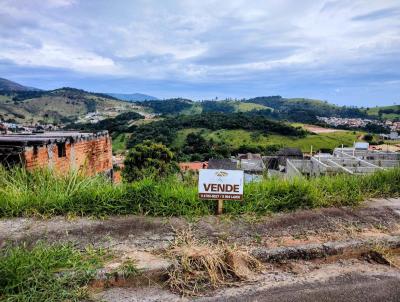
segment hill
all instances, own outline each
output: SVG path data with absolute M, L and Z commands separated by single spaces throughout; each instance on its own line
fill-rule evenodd
M 2 78 L 0 78 L 0 91 L 39 91 L 39 89 L 30 87 L 24 86 L 15 82 Z
M 379 106 L 370 108 L 367 110 L 367 114 L 373 117 L 378 117 L 383 119 L 396 120 L 400 120 L 400 105 L 393 105 L 391 106 Z
M 243 113 L 213 113 L 173 116 L 152 122 L 139 124 L 133 123 L 130 127 L 109 129 L 115 138 L 114 151 L 122 151 L 148 140 L 162 143 L 169 147 L 176 153 L 178 160 L 185 161 L 206 160 L 210 158 L 228 157 L 240 153 L 254 152 L 265 154 L 271 154 L 283 147 L 296 147 L 307 153 L 313 145 L 313 150 L 329 151 L 341 145 L 350 146 L 361 137 L 363 133 L 359 132 L 339 130 L 335 132 L 315 134 L 306 132 L 300 127 L 294 127 L 286 123 L 271 120 L 261 115 L 257 115 L 251 112 Z
M 236 100 L 223 100 L 217 101 L 215 100 L 195 102 L 185 99 L 170 99 L 159 101 L 150 101 L 142 102 L 141 105 L 150 108 L 153 112 L 166 115 L 193 114 L 216 112 L 223 113 L 248 112 L 257 112 L 257 114 L 262 115 L 275 120 L 285 120 L 293 122 L 310 123 L 319 123 L 316 116 L 334 116 L 346 118 L 371 118 L 364 110 L 356 107 L 337 106 L 324 101 L 299 98 L 287 99 L 280 96 L 271 96 L 267 97 L 260 97 L 238 101 Z
M 144 94 L 138 93 L 127 94 L 115 93 L 105 93 L 108 95 L 124 101 L 142 101 L 155 100 L 159 100 L 156 97 Z
M 143 111 L 143 108 L 132 103 L 121 101 L 113 97 L 103 94 L 87 92 L 87 91 L 66 87 L 49 91 L 4 91 L 0 92 L 0 119 L 10 121 L 30 123 L 42 122 L 49 123 L 65 123 L 79 120 L 84 121 L 87 114 L 97 112 L 96 118 L 100 119 L 110 117 L 114 117 L 121 113 L 129 111 Z

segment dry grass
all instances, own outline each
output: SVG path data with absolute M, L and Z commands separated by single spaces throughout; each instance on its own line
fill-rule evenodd
M 367 260 L 371 260 L 377 263 L 392 266 L 390 267 L 400 268 L 400 258 L 398 254 L 395 250 L 389 248 L 381 245 L 377 245 L 371 250 L 367 256 Z
M 256 273 L 261 271 L 262 267 L 261 263 L 245 251 L 239 249 L 235 246 L 229 246 L 223 242 L 212 244 L 208 242 L 202 242 L 195 238 L 190 231 L 186 232 L 181 232 L 167 253 L 170 258 L 175 260 L 174 265 L 170 268 L 168 283 L 171 290 L 183 295 L 198 295 L 202 292 L 208 289 L 214 289 L 224 285 L 230 285 L 237 281 L 251 280 L 255 277 Z

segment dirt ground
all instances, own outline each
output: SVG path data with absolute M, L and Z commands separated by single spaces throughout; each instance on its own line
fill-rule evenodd
M 395 152 L 399 152 L 400 150 L 400 143 L 396 144 L 384 144 L 372 146 L 370 147 L 374 150 L 378 150 L 388 152 L 386 151 Z
M 307 131 L 312 132 L 317 134 L 322 133 L 328 133 L 344 131 L 344 130 L 337 129 L 331 128 L 325 128 L 313 125 L 304 125 L 304 127 Z
M 62 217 L 56 217 L 44 220 L 39 218 L 16 218 L 0 220 L 0 248 L 8 242 L 33 244 L 38 241 L 55 242 L 72 242 L 81 247 L 91 244 L 97 247 L 103 247 L 132 246 L 139 250 L 150 251 L 155 251 L 166 247 L 174 240 L 176 232 L 183 229 L 190 229 L 196 237 L 215 242 L 220 240 L 245 246 L 264 246 L 268 247 L 287 246 L 293 246 L 300 244 L 369 237 L 377 237 L 400 234 L 400 199 L 366 201 L 363 206 L 355 208 L 328 208 L 309 210 L 300 210 L 295 212 L 274 214 L 262 217 L 252 216 L 229 217 L 224 215 L 219 217 L 211 216 L 196 219 L 176 218 L 167 218 L 140 216 L 114 216 L 103 219 L 80 217 L 69 219 Z

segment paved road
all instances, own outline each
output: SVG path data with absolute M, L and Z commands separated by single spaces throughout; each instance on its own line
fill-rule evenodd
M 379 302 L 383 301 L 388 302 L 396 302 L 400 301 L 400 275 L 381 275 L 369 276 L 361 275 L 356 273 L 335 278 L 323 283 L 318 282 L 263 289 L 256 289 L 256 285 L 253 290 L 249 290 L 230 297 L 218 297 L 202 298 L 197 301 L 205 302 L 251 302 L 329 302 L 333 301 L 348 302 Z

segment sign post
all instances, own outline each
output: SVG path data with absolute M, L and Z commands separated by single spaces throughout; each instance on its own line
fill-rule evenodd
M 222 214 L 223 210 L 223 200 L 243 200 L 243 191 L 244 175 L 243 171 L 237 170 L 230 170 L 208 169 L 200 169 L 199 172 L 198 195 L 200 199 L 211 200 L 217 200 L 217 214 Z

